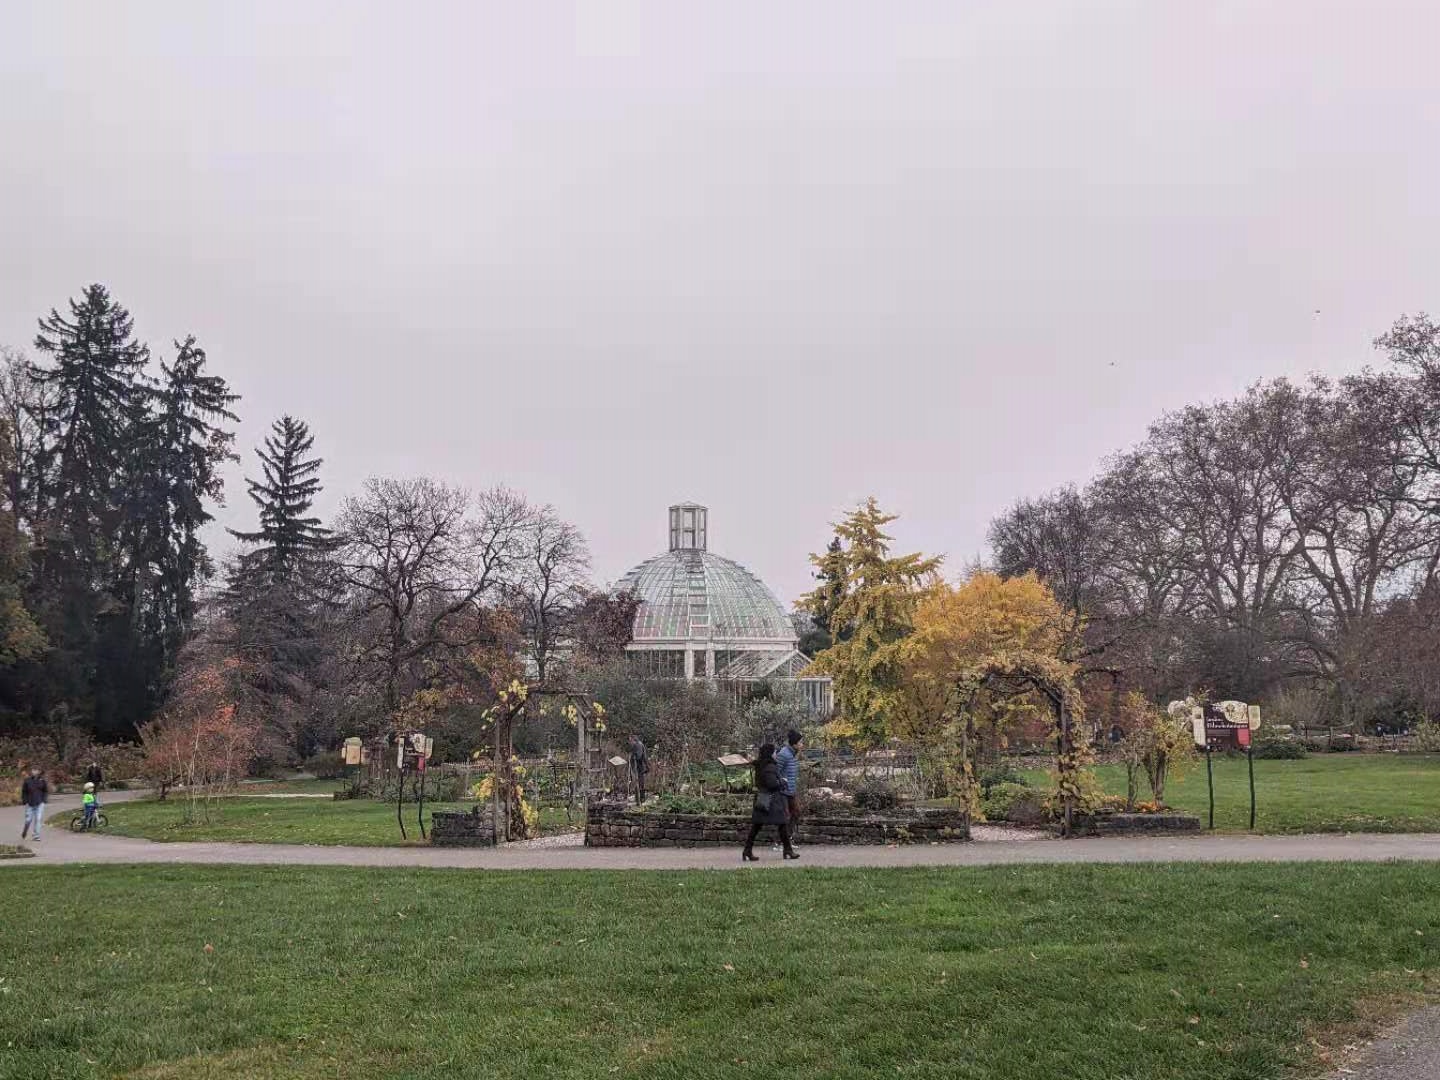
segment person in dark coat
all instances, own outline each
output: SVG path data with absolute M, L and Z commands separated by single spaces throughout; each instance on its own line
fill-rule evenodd
M 40 840 L 41 828 L 50 789 L 47 781 L 38 767 L 32 767 L 29 774 L 22 783 L 21 799 L 25 809 L 21 835 L 23 841 L 28 831 L 36 842 Z
M 783 846 L 785 859 L 799 859 L 791 843 L 786 786 L 775 759 L 775 747 L 771 742 L 761 746 L 754 766 L 755 778 L 755 796 L 752 811 L 752 826 L 742 853 L 742 861 L 759 861 L 753 851 L 754 842 L 762 829 L 768 824 L 776 827 Z
M 629 766 L 635 782 L 636 798 L 636 806 L 642 804 L 645 800 L 645 780 L 650 768 L 646 747 L 638 735 L 632 734 L 629 744 Z

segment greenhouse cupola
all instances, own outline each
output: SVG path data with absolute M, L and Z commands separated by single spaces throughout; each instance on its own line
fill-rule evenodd
M 709 551 L 708 508 L 692 502 L 669 507 L 669 550 L 635 567 L 620 579 L 618 589 L 633 592 L 639 601 L 628 651 L 635 667 L 647 675 L 728 682 L 740 689 L 749 683 L 783 680 L 801 683 L 817 711 L 829 712 L 830 679 L 822 677 L 799 677 L 810 661 L 796 649 L 797 637 L 792 619 L 774 593 L 756 575 L 742 565 Z

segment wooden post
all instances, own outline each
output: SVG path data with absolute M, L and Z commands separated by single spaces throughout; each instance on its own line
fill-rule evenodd
M 1253 745 L 1247 744 L 1247 752 L 1250 794 L 1250 807 L 1249 830 L 1254 831 L 1256 820 L 1256 801 L 1253 762 Z
M 505 752 L 503 730 L 507 724 L 503 708 L 496 716 L 493 734 L 494 741 L 492 783 L 492 822 L 494 827 L 495 843 L 497 847 L 508 842 L 509 822 L 508 818 L 509 802 L 508 791 L 501 792 L 505 786 L 504 759 Z
M 587 726 L 590 721 L 587 710 L 576 709 L 577 740 L 577 766 L 576 791 L 577 801 L 581 807 L 588 807 L 589 783 L 587 732 Z
M 1209 811 L 1208 826 L 1209 830 L 1214 830 L 1214 800 L 1212 755 L 1207 732 L 1207 742 L 1205 748 L 1205 752 L 1207 767 L 1207 777 L 1209 796 Z
M 1072 756 L 1073 744 L 1069 714 L 1062 697 L 1058 704 L 1061 749 L 1062 759 Z M 1073 827 L 1074 801 L 1073 790 L 1073 783 L 1069 783 L 1064 798 L 1064 815 L 1063 834 L 1066 838 L 1071 835 Z M 1063 762 L 1059 771 L 1062 783 L 1066 782 L 1069 771 Z

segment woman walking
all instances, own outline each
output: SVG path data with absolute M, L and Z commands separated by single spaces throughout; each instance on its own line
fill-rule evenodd
M 754 766 L 755 776 L 755 794 L 752 812 L 752 826 L 742 853 L 742 861 L 759 861 L 753 851 L 753 845 L 762 828 L 767 824 L 776 826 L 783 846 L 785 859 L 799 859 L 791 843 L 788 808 L 784 783 L 775 760 L 775 747 L 771 742 L 761 746 Z

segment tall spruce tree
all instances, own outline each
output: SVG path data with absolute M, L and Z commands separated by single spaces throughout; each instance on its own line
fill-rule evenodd
M 41 321 L 35 347 L 50 364 L 31 366 L 31 377 L 52 402 L 47 422 L 54 429 L 38 468 L 50 478 L 44 506 L 36 507 L 33 606 L 52 644 L 32 707 L 42 714 L 63 703 L 72 714 L 90 715 L 101 734 L 124 734 L 143 718 L 144 705 L 131 692 L 131 673 L 137 654 L 133 613 L 133 566 L 127 565 L 122 529 L 134 507 L 129 497 L 136 455 L 154 390 L 145 375 L 149 349 L 133 337 L 133 319 L 98 283 L 70 302 L 68 319 L 54 310 Z
M 232 535 L 246 544 L 258 545 L 246 554 L 247 572 L 267 575 L 272 581 L 289 582 L 307 561 L 328 551 L 332 547 L 331 535 L 310 512 L 316 495 L 322 490 L 317 474 L 324 461 L 311 456 L 314 440 L 305 423 L 287 415 L 274 423 L 262 449 L 255 451 L 262 464 L 263 480 L 247 479 L 249 495 L 259 510 L 259 530 L 250 533 L 231 530 Z
M 238 460 L 231 450 L 235 434 L 220 425 L 239 422 L 231 407 L 238 399 L 222 377 L 206 373 L 206 355 L 191 336 L 176 344 L 177 354 L 173 364 L 161 363 L 161 380 L 155 395 L 155 410 L 147 422 L 131 522 L 133 559 L 145 568 L 146 589 L 136 600 L 142 608 L 146 633 L 158 643 L 168 673 L 195 617 L 195 591 L 214 569 L 199 533 L 213 518 L 207 505 L 223 497 L 223 480 L 218 471 L 225 461 Z
M 305 423 L 287 415 L 272 425 L 272 433 L 256 452 L 262 464 L 262 480 L 247 480 L 249 495 L 259 510 L 259 528 L 252 532 L 230 531 L 251 548 L 237 556 L 230 570 L 225 605 L 231 648 L 240 661 L 238 679 L 242 707 L 258 713 L 274 743 L 285 743 L 293 753 L 303 758 L 328 742 L 335 734 L 324 725 L 323 711 L 312 706 L 322 682 L 327 652 L 324 626 L 327 609 L 327 565 L 334 544 L 330 533 L 310 511 L 322 487 L 318 475 L 323 459 L 311 456 L 314 440 Z

